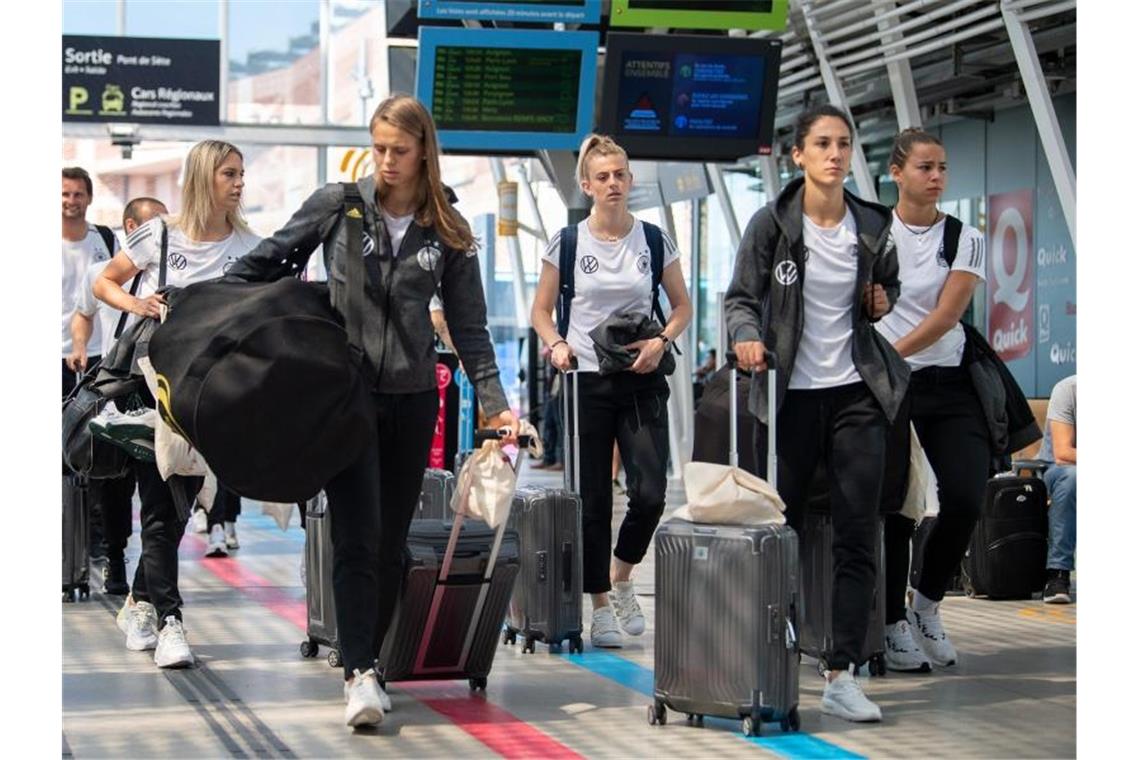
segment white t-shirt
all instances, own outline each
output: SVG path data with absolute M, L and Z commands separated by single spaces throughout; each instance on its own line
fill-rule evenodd
M 575 279 L 575 295 L 571 303 L 571 312 L 567 340 L 578 360 L 580 370 L 596 372 L 599 368 L 593 342 L 588 333 L 615 313 L 634 313 L 652 316 L 652 277 L 650 255 L 642 221 L 635 221 L 629 234 L 615 242 L 602 241 L 593 236 L 588 227 L 587 220 L 579 221 Z M 542 259 L 559 269 L 561 231 L 552 237 Z M 662 233 L 664 247 L 663 270 L 679 258 L 676 245 L 666 234 Z M 666 297 L 662 286 L 661 295 L 663 305 Z
M 72 344 L 70 324 L 85 282 L 88 269 L 92 264 L 109 261 L 113 253 L 107 249 L 102 237 L 94 225 L 89 225 L 86 236 L 80 241 L 62 240 L 63 281 L 62 286 L 62 357 L 67 358 L 72 350 Z M 97 324 L 88 342 L 87 353 L 91 355 L 99 350 L 102 343 Z
M 234 262 L 248 252 L 260 242 L 261 238 L 252 232 L 241 232 L 235 229 L 223 240 L 198 242 L 190 241 L 180 229 L 170 226 L 168 232 L 167 285 L 181 287 L 194 283 L 222 276 Z M 163 220 L 157 216 L 138 228 L 128 237 L 126 253 L 134 265 L 144 272 L 136 297 L 142 298 L 156 291 L 158 284 L 162 226 Z
M 853 330 L 851 320 L 858 266 L 858 242 L 856 225 L 851 210 L 847 209 L 843 221 L 834 228 L 819 227 L 804 214 L 803 229 L 805 256 L 803 292 L 803 329 L 789 383 L 789 389 L 806 389 L 836 387 L 861 381 L 852 357 Z
M 75 311 L 89 317 L 95 317 L 93 323 L 92 342 L 98 339 L 99 342 L 94 344 L 100 355 L 104 357 L 115 339 L 114 334 L 121 312 L 98 300 L 93 293 L 93 286 L 109 262 L 103 261 L 89 267 L 85 281 L 85 286 L 80 291 Z M 89 348 L 89 356 L 93 349 Z M 129 288 L 129 281 L 125 287 Z
M 893 309 L 876 323 L 876 327 L 892 344 L 913 330 L 935 309 L 949 271 L 964 271 L 985 280 L 986 256 L 984 236 L 977 229 L 964 224 L 952 268 L 947 263 L 943 254 L 944 218 L 923 234 L 916 234 L 906 227 L 895 213 L 891 233 L 897 249 L 899 265 L 900 295 Z M 965 333 L 960 323 L 956 325 L 932 345 L 906 358 L 912 369 L 934 366 L 960 366 L 965 343 Z
M 394 216 L 390 214 L 385 210 L 381 208 L 382 214 L 392 247 L 392 251 L 394 256 L 398 255 L 403 240 L 414 218 L 414 213 L 401 216 Z

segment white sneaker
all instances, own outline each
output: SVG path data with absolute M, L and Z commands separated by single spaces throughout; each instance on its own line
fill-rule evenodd
M 207 557 L 227 557 L 228 553 L 226 537 L 223 528 L 221 524 L 215 524 L 210 528 L 207 549 L 205 555 Z
M 821 712 L 855 722 L 877 722 L 883 720 L 880 708 L 866 697 L 859 683 L 848 670 L 826 682 L 821 702 Z
M 158 635 L 158 645 L 155 652 L 155 664 L 161 668 L 179 668 L 193 666 L 194 658 L 187 641 L 182 623 L 177 617 L 171 615 L 166 617 L 164 625 Z
M 375 671 L 371 668 L 362 674 L 357 668 L 351 680 L 345 682 L 344 691 L 346 702 L 345 719 L 348 726 L 354 727 L 364 725 L 378 725 L 383 722 L 384 712 L 383 701 L 380 695 L 384 693 L 379 685 Z
M 204 533 L 208 532 L 208 520 L 206 511 L 201 508 L 196 508 L 193 512 L 190 523 L 193 532 L 198 533 Z
M 957 653 L 944 630 L 940 616 L 940 603 L 936 603 L 921 612 L 908 605 L 906 612 L 912 630 L 912 634 L 933 664 L 941 666 L 951 666 L 957 663 Z
M 228 549 L 235 550 L 241 548 L 236 535 L 236 523 L 228 521 L 224 523 L 225 544 Z
M 633 636 L 643 635 L 645 628 L 645 619 L 636 597 L 632 581 L 613 583 L 613 590 L 609 592 L 608 597 L 623 630 L 627 634 Z
M 592 645 L 596 647 L 607 648 L 622 648 L 622 637 L 614 611 L 610 605 L 594 609 L 592 619 L 591 632 L 590 636 Z
M 116 616 L 116 623 L 119 629 L 124 635 L 128 633 L 131 613 L 135 605 L 132 595 L 128 593 L 123 605 L 118 612 Z
M 910 627 L 906 620 L 902 620 L 887 627 L 885 633 L 885 655 L 886 667 L 890 670 L 900 672 L 930 672 L 932 668 L 930 661 L 915 640 Z
M 157 613 L 155 607 L 147 602 L 139 601 L 130 609 L 126 635 L 126 648 L 131 651 L 142 651 L 154 649 L 159 642 Z

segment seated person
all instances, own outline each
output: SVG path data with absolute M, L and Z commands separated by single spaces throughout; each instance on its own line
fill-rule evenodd
M 1048 575 L 1042 601 L 1052 604 L 1067 604 L 1071 602 L 1070 585 L 1070 573 L 1074 567 L 1076 533 L 1077 450 L 1076 441 L 1076 374 L 1060 380 L 1053 388 L 1046 413 L 1046 428 L 1039 458 L 1051 463 L 1043 477 L 1051 499 L 1049 511 L 1049 549 L 1047 557 Z

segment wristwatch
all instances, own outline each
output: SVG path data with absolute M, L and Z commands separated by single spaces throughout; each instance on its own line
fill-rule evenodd
M 666 350 L 671 346 L 672 340 L 663 332 L 654 337 L 660 340 L 665 344 Z

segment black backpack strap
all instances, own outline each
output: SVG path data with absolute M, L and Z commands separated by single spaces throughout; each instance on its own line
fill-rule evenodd
M 346 232 L 345 249 L 345 270 L 348 283 L 347 304 L 347 312 L 344 316 L 349 346 L 357 355 L 358 360 L 363 357 L 363 307 L 365 268 L 363 258 L 363 241 L 365 213 L 363 198 L 355 182 L 343 182 L 344 201 L 342 217 Z
M 122 311 L 113 335 L 114 340 L 118 340 L 124 329 L 130 313 L 126 311 Z M 134 296 L 136 295 L 142 275 L 141 270 L 133 279 L 129 291 L 129 295 Z
M 160 219 L 161 228 L 159 272 L 158 283 L 157 289 L 160 291 L 165 287 L 167 278 L 168 242 L 168 228 L 165 220 Z
M 560 233 L 559 268 L 560 281 L 557 311 L 558 332 L 564 339 L 567 335 L 569 327 L 571 303 L 575 295 L 575 285 L 574 281 L 575 273 L 578 233 L 578 228 L 576 223 L 563 228 Z
M 943 257 L 947 263 L 948 267 L 952 268 L 955 260 L 963 227 L 962 221 L 951 215 L 947 215 L 945 221 L 942 249 Z
M 109 227 L 102 225 L 94 225 L 100 235 L 108 250 L 109 256 L 113 257 L 116 252 L 116 240 L 113 232 Z
M 657 226 L 648 222 L 642 222 L 645 236 L 650 252 L 650 256 L 652 291 L 652 313 L 664 328 L 667 322 L 660 301 L 660 289 L 663 276 L 664 262 L 664 242 L 662 230 Z M 671 342 L 670 345 L 677 354 L 681 353 L 676 344 Z

